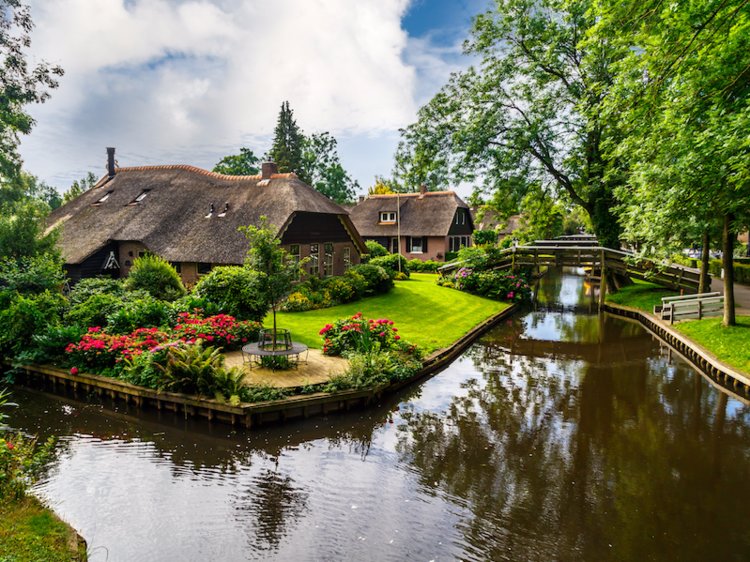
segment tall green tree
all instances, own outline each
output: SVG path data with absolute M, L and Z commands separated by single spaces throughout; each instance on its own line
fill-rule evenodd
M 750 123 L 750 14 L 745 0 L 697 0 L 680 4 L 678 9 L 655 0 L 629 5 L 608 0 L 597 6 L 597 25 L 591 35 L 605 36 L 627 48 L 627 55 L 621 62 L 617 83 L 608 101 L 608 111 L 620 118 L 625 136 L 613 149 L 614 154 L 626 160 L 631 171 L 626 195 L 622 197 L 624 221 L 629 233 L 655 247 L 664 247 L 686 233 L 721 228 L 724 259 L 725 325 L 735 324 L 732 253 L 738 227 L 747 223 L 747 211 L 750 206 L 750 146 L 746 132 Z M 647 223 L 651 228 L 638 227 Z
M 259 173 L 259 166 L 258 168 L 259 158 L 249 149 L 241 146 L 239 154 L 225 156 L 215 165 L 212 171 L 221 174 L 239 176 L 254 175 Z
M 28 6 L 19 0 L 0 0 L 0 100 L 0 181 L 17 175 L 20 170 L 21 161 L 17 149 L 21 135 L 28 134 L 34 124 L 34 120 L 24 109 L 27 104 L 44 102 L 49 96 L 49 90 L 58 86 L 57 78 L 63 74 L 62 68 L 42 62 L 34 66 L 30 66 L 26 57 L 26 52 L 31 42 L 30 34 L 33 27 L 33 23 Z
M 93 172 L 88 172 L 84 177 L 79 180 L 74 180 L 70 187 L 63 195 L 63 203 L 67 203 L 71 201 L 94 187 L 98 180 L 96 176 Z
M 349 176 L 341 164 L 337 150 L 337 141 L 329 132 L 324 132 L 305 137 L 303 152 L 303 175 L 308 179 L 308 183 L 317 190 L 338 203 L 345 203 L 353 201 L 359 184 Z
M 480 61 L 467 70 L 452 75 L 448 83 L 418 114 L 418 121 L 402 132 L 402 141 L 396 155 L 396 170 L 402 180 L 411 185 L 424 181 L 433 185 L 444 185 L 449 182 L 482 180 L 487 191 L 509 191 L 508 196 L 519 202 L 525 194 L 524 188 L 536 183 L 552 185 L 589 213 L 594 229 L 602 244 L 618 248 L 620 231 L 614 212 L 614 189 L 623 182 L 617 159 L 609 158 L 603 147 L 619 135 L 613 121 L 601 112 L 601 104 L 612 84 L 615 64 L 623 56 L 624 47 L 613 45 L 604 37 L 593 37 L 584 44 L 583 39 L 596 22 L 589 8 L 594 0 L 496 0 L 494 10 L 476 17 L 464 51 Z M 522 182 L 511 181 L 519 177 L 525 178 Z
M 275 129 L 272 147 L 268 156 L 277 164 L 280 172 L 295 172 L 301 180 L 310 183 L 310 179 L 306 174 L 303 158 L 303 150 L 305 142 L 304 136 L 295 120 L 288 101 L 284 101 L 281 106 Z

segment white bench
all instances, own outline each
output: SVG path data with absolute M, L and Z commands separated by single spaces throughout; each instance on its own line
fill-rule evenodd
M 671 325 L 677 320 L 692 318 L 700 319 L 709 316 L 718 316 L 723 314 L 724 300 L 724 296 L 718 292 L 713 292 L 709 293 L 702 293 L 691 295 L 668 297 L 662 298 L 662 305 L 660 310 L 654 310 L 655 314 L 659 313 L 661 320 L 669 320 Z

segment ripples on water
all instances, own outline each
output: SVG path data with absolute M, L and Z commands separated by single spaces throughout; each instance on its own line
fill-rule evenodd
M 165 416 L 137 419 L 128 413 L 107 411 L 99 406 L 17 390 L 15 398 L 24 405 L 14 416 L 14 424 L 30 431 L 61 436 L 57 456 L 36 491 L 81 532 L 90 545 L 90 560 L 416 560 L 580 560 L 743 560 L 750 556 L 747 526 L 750 410 L 746 402 L 716 389 L 679 360 L 670 361 L 664 349 L 636 324 L 612 317 L 585 315 L 591 301 L 581 276 L 547 277 L 540 288 L 540 306 L 494 329 L 442 373 L 367 412 L 309 420 L 287 426 L 247 432 Z

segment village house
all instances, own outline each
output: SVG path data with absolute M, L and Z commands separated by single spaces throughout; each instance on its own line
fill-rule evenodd
M 488 207 L 472 207 L 471 212 L 476 230 L 494 230 L 497 236 L 496 242 L 499 242 L 510 235 L 521 226 L 521 215 L 512 215 L 506 218 L 501 218 L 498 212 Z
M 462 247 L 471 246 L 471 236 L 474 230 L 473 222 L 468 205 L 452 191 L 428 192 L 423 186 L 419 193 L 371 195 L 361 201 L 350 211 L 352 220 L 359 233 L 367 240 L 377 241 L 392 253 L 398 253 L 400 239 L 400 253 L 408 259 L 433 260 L 444 261 L 448 252 L 456 252 Z
M 114 149 L 108 149 L 108 173 L 90 190 L 53 212 L 48 219 L 49 227 L 60 227 L 59 243 L 69 276 L 73 281 L 96 275 L 126 276 L 136 257 L 149 253 L 160 256 L 173 264 L 186 284 L 190 285 L 216 265 L 239 265 L 243 263 L 248 249 L 247 240 L 237 227 L 257 224 L 263 215 L 275 229 L 284 249 L 299 259 L 310 258 L 306 268 L 308 273 L 322 276 L 341 275 L 349 266 L 360 262 L 360 254 L 367 251 L 346 210 L 298 179 L 294 173 L 279 174 L 273 162 L 262 163 L 262 173 L 255 176 L 231 176 L 218 174 L 187 165 L 115 167 Z

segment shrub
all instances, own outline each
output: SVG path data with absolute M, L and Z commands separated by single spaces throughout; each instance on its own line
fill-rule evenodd
M 78 281 L 69 292 L 68 297 L 72 307 L 75 307 L 85 302 L 91 297 L 95 295 L 123 296 L 125 292 L 123 280 L 106 277 L 93 277 L 91 278 L 85 278 Z
M 240 395 L 242 402 L 259 402 L 277 400 L 281 399 L 287 396 L 289 391 L 284 389 L 268 385 L 259 385 L 246 385 L 242 387 Z
M 56 362 L 64 360 L 66 347 L 72 343 L 78 342 L 86 330 L 76 325 L 68 325 L 66 326 L 49 326 L 46 331 L 32 336 L 32 341 L 31 346 L 21 351 L 16 358 L 16 363 L 24 365 L 33 364 L 40 364 Z
M 162 371 L 157 367 L 158 365 L 165 366 L 167 355 L 166 351 L 167 347 L 157 346 L 146 353 L 132 355 L 129 359 L 125 359 L 122 371 L 119 377 L 123 381 L 140 386 L 153 389 L 159 389 Z
M 413 352 L 416 348 L 402 342 L 397 328 L 393 326 L 393 321 L 386 319 L 365 319 L 360 312 L 349 318 L 336 320 L 333 324 L 328 324 L 320 330 L 319 334 L 324 338 L 323 353 L 327 355 L 340 355 L 348 351 L 367 352 L 375 348 L 382 350 L 395 349 L 408 349 Z
M 282 311 L 293 312 L 300 312 L 310 310 L 314 308 L 314 304 L 312 302 L 306 295 L 299 291 L 295 291 L 288 296 L 286 301 L 282 306 Z
M 475 230 L 472 236 L 475 245 L 482 245 L 493 244 L 497 242 L 498 235 L 496 231 L 491 229 L 484 230 Z
M 69 344 L 66 348 L 66 363 L 73 366 L 76 371 L 82 367 L 92 372 L 117 377 L 125 366 L 125 362 L 145 352 L 159 351 L 163 345 L 169 343 L 169 335 L 154 328 L 141 328 L 127 335 L 112 335 L 102 331 L 100 327 L 91 327 L 87 333 L 83 335 L 79 342 Z
M 356 270 L 351 268 L 345 272 L 345 277 L 351 285 L 355 291 L 358 299 L 365 295 L 367 288 L 367 282 L 364 276 Z
M 38 445 L 36 437 L 27 437 L 21 433 L 8 433 L 0 437 L 0 499 L 6 500 L 13 499 L 17 500 L 24 497 L 28 487 L 43 469 L 52 454 L 54 447 L 54 438 L 49 438 L 43 445 Z
M 513 302 L 520 302 L 531 298 L 531 288 L 524 278 L 511 272 L 497 270 L 477 271 L 467 267 L 462 267 L 449 278 L 443 277 L 441 285 L 446 286 L 452 286 L 457 289 L 496 300 L 505 300 Z
M 423 261 L 415 258 L 407 261 L 410 272 L 437 272 L 438 268 L 444 264 L 438 261 L 428 260 Z
M 394 286 L 393 281 L 384 268 L 376 265 L 366 264 L 360 264 L 352 267 L 349 271 L 352 271 L 362 276 L 365 282 L 363 296 L 369 296 L 377 294 L 387 293 Z
M 247 342 L 257 341 L 262 324 L 258 322 L 248 321 L 240 321 L 229 315 L 220 314 L 203 318 L 196 314 L 182 313 L 178 317 L 178 322 L 173 331 L 173 338 L 190 343 L 200 340 L 205 340 L 210 344 L 220 346 L 228 350 L 238 349 Z
M 135 259 L 128 277 L 125 282 L 125 287 L 129 290 L 142 289 L 148 292 L 156 299 L 171 301 L 175 300 L 185 295 L 186 291 L 178 273 L 170 263 L 158 256 L 148 254 Z
M 184 312 L 193 313 L 197 311 L 205 315 L 214 315 L 222 312 L 218 305 L 208 300 L 193 293 L 191 293 L 171 303 L 174 315 L 176 316 Z
M 393 280 L 399 271 L 405 274 L 409 278 L 410 272 L 407 259 L 398 254 L 388 254 L 390 255 L 371 259 L 369 263 L 372 265 L 381 266 L 388 272 Z M 400 270 L 399 267 L 399 262 L 400 264 Z
M 0 311 L 0 324 L 2 328 L 0 332 L 0 351 L 17 355 L 30 345 L 33 335 L 45 332 L 51 326 L 58 326 L 66 303 L 64 298 L 60 293 L 45 291 L 39 294 L 26 296 L 19 294 L 12 295 L 6 308 Z
M 45 291 L 57 292 L 61 290 L 66 280 L 65 273 L 62 268 L 63 262 L 58 254 L 41 254 L 33 257 L 23 257 L 18 260 L 6 259 L 0 261 L 0 289 L 26 294 L 33 294 Z
M 196 286 L 194 291 L 197 296 L 216 306 L 221 313 L 229 314 L 239 319 L 261 321 L 269 310 L 269 306 L 259 291 L 259 273 L 246 267 L 232 266 L 215 267 L 210 273 L 202 277 Z
M 330 294 L 330 299 L 338 303 L 347 303 L 357 299 L 357 291 L 353 283 L 349 278 L 343 276 L 329 277 L 325 281 L 325 290 Z
M 373 240 L 368 240 L 365 242 L 367 249 L 367 255 L 369 256 L 369 260 L 383 256 L 389 255 L 388 250 L 384 246 L 377 242 Z
M 421 370 L 422 365 L 418 358 L 394 351 L 381 352 L 353 353 L 349 355 L 349 365 L 346 372 L 341 375 L 332 377 L 323 389 L 328 392 L 335 392 L 343 390 L 371 388 L 397 381 L 405 380 L 417 374 Z
M 147 295 L 145 297 L 126 303 L 107 317 L 106 324 L 108 331 L 115 334 L 126 334 L 140 328 L 168 327 L 173 321 L 173 310 L 169 303 L 154 298 Z
M 84 329 L 94 326 L 105 326 L 107 322 L 107 318 L 118 311 L 125 306 L 125 302 L 121 294 L 111 293 L 104 293 L 90 292 L 87 291 L 82 294 L 76 296 L 79 301 L 68 310 L 65 315 L 65 322 L 68 324 L 74 324 Z M 88 294 L 86 299 L 81 301 L 78 299 Z

